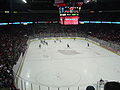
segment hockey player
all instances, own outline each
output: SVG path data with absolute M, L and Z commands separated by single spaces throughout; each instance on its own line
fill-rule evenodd
M 44 43 L 46 43 L 45 39 L 43 42 Z
M 46 42 L 46 45 L 48 45 L 48 42 Z
M 67 44 L 67 48 L 70 48 L 69 44 Z
M 100 81 L 100 85 L 104 85 L 104 81 L 101 77 Z
M 89 47 L 89 43 L 87 43 L 88 48 Z
M 61 43 L 61 40 L 60 41 Z
M 73 39 L 76 40 L 76 38 Z
M 40 42 L 43 43 L 42 39 Z
M 39 48 L 41 48 L 41 44 L 39 44 Z

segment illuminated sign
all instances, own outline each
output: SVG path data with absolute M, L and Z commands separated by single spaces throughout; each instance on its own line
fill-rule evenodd
M 67 16 L 63 17 L 60 17 L 60 23 L 66 25 L 78 25 L 78 21 L 79 17 L 77 16 Z

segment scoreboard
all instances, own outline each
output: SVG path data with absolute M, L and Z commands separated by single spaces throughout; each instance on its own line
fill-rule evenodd
M 77 25 L 78 24 L 79 14 L 79 7 L 69 7 L 65 6 L 67 7 L 61 7 L 59 8 L 60 18 L 60 23 L 64 25 Z
M 79 14 L 79 7 L 61 7 L 59 8 L 60 18 L 60 23 L 64 25 L 77 25 L 78 24 Z
M 60 15 L 67 15 L 65 16 L 69 15 L 73 15 L 71 14 L 76 15 L 74 14 L 78 15 L 80 10 L 81 10 L 81 7 L 69 7 L 65 6 L 67 7 L 60 7 L 59 10 Z
M 78 21 L 79 17 L 79 13 L 81 9 L 81 4 L 82 6 L 83 2 L 78 2 L 80 3 L 76 3 L 74 7 L 74 5 L 72 6 L 68 4 L 62 3 L 61 3 L 57 5 L 59 8 L 60 20 L 60 24 L 67 25 L 77 25 L 79 20 Z

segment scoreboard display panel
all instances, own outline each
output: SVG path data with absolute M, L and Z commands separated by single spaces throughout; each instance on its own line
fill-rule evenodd
M 60 19 L 60 23 L 64 25 L 78 25 L 78 21 L 79 17 L 77 16 L 64 16 L 66 17 L 61 16 Z
M 65 7 L 64 13 L 79 13 L 80 8 L 79 10 L 79 8 L 81 7 Z
M 83 3 L 84 2 L 79 2 L 75 3 L 77 5 L 72 5 L 64 3 L 56 5 L 59 7 L 60 20 L 60 24 L 67 25 L 78 25 L 79 17 L 79 13 L 81 9 L 81 7 Z
M 69 7 L 65 6 L 67 7 L 59 7 L 59 13 L 62 14 L 79 14 L 79 13 L 81 9 L 81 7 Z
M 67 25 L 78 25 L 79 13 L 79 12 L 81 8 L 82 7 L 71 7 L 65 6 L 67 7 L 59 7 L 60 19 L 60 24 Z

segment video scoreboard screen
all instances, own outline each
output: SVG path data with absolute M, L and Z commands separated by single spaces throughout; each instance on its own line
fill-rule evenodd
M 78 21 L 79 17 L 77 16 L 68 16 L 62 17 L 61 15 L 60 20 L 60 24 L 67 25 L 78 25 Z
M 79 17 L 79 13 L 81 9 L 81 7 L 83 3 L 84 2 L 76 2 L 75 5 L 70 5 L 67 3 L 62 3 L 57 5 L 59 8 L 60 20 L 60 24 L 67 25 L 77 25 L 78 23 Z
M 79 16 L 79 12 L 81 8 L 82 7 L 70 7 L 67 6 L 63 7 L 59 7 L 60 19 L 60 24 L 65 25 L 77 25 L 78 23 Z
M 59 7 L 59 12 L 62 16 L 63 13 L 64 15 L 67 14 L 65 15 L 69 14 L 67 15 L 73 14 L 77 14 L 78 15 L 81 9 L 81 7 L 69 7 L 65 6 L 67 7 Z

